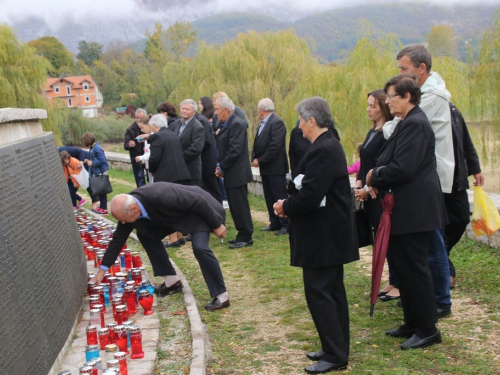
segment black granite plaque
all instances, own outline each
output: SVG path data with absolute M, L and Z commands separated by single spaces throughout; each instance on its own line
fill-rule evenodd
M 2 292 L 0 299 L 0 374 L 19 375 L 48 373 L 61 349 L 66 341 L 80 309 L 86 285 L 86 265 L 83 251 L 62 166 L 52 133 L 45 133 L 38 137 L 0 147 L 0 285 Z

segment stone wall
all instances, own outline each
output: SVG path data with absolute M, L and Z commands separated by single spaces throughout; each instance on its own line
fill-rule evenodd
M 39 120 L 47 117 L 46 111 L 27 109 L 0 109 L 0 199 L 2 210 L 0 217 L 0 274 L 2 290 L 0 301 L 0 315 L 2 319 L 0 334 L 0 374 L 18 375 L 31 374 L 47 374 L 65 344 L 79 314 L 86 285 L 86 266 L 80 238 L 53 133 L 43 132 Z

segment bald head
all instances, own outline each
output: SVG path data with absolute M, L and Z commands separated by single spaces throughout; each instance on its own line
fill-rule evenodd
M 135 222 L 139 218 L 141 214 L 140 208 L 138 204 L 132 195 L 126 194 L 119 194 L 114 197 L 111 201 L 110 205 L 111 209 L 111 213 L 114 218 L 122 223 L 122 224 Z

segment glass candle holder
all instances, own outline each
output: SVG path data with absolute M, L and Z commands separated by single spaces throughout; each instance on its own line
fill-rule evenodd
M 120 265 L 120 261 L 118 260 L 116 260 L 114 264 L 113 264 L 111 268 L 111 272 L 114 276 L 121 271 Z
M 142 281 L 142 274 L 141 270 L 137 268 L 133 268 L 131 272 L 132 276 L 132 280 L 135 282 L 136 286 L 140 285 L 140 284 Z
M 93 368 L 89 366 L 84 366 L 79 368 L 79 374 L 82 375 L 88 375 L 88 374 L 92 375 L 93 373 Z
M 111 323 L 107 323 L 107 327 L 109 331 L 110 340 L 110 344 L 115 344 L 115 339 L 114 328 L 118 325 L 114 322 L 109 322 Z
M 133 322 L 129 320 L 123 322 L 123 326 L 125 327 L 127 335 L 127 347 L 130 348 L 131 344 L 130 339 L 130 335 L 129 328 L 132 327 Z
M 131 353 L 131 359 L 139 359 L 144 357 L 144 353 L 142 347 L 142 335 L 140 327 L 136 326 L 133 326 L 129 328 L 132 355 Z
M 100 304 L 97 305 L 95 305 L 95 309 L 99 310 L 100 323 L 100 327 L 103 328 L 107 327 L 105 325 L 105 324 L 104 305 Z
M 116 344 L 110 344 L 106 346 L 104 352 L 102 359 L 103 363 L 107 363 L 108 360 L 113 359 L 114 359 L 114 353 L 117 352 L 118 352 L 118 348 Z
M 124 296 L 127 306 L 129 314 L 133 314 L 137 313 L 136 304 L 136 294 L 133 286 L 126 285 L 124 289 Z
M 93 325 L 91 325 L 86 327 L 86 331 L 87 345 L 97 345 L 98 343 L 97 326 Z
M 92 359 L 92 360 L 85 363 L 84 362 L 84 367 L 88 367 L 92 368 L 92 375 L 99 375 L 98 373 L 98 369 L 96 365 L 95 360 L 97 358 Z
M 121 305 L 123 305 L 123 299 L 121 295 L 120 294 L 116 294 L 113 299 L 112 302 L 113 316 L 115 316 L 116 312 L 116 306 Z
M 153 313 L 152 307 L 153 303 L 153 297 L 149 292 L 148 290 L 141 290 L 140 293 L 139 299 L 139 303 L 144 310 L 144 315 L 149 315 Z
M 72 375 L 71 372 L 72 371 L 66 370 L 62 370 L 64 371 L 60 371 L 57 375 Z
M 110 344 L 111 344 L 110 339 L 109 333 L 109 329 L 107 328 L 102 328 L 98 330 L 99 342 L 100 350 L 105 350 L 105 347 Z
M 89 321 L 89 325 L 93 325 L 97 327 L 100 327 L 101 321 L 100 314 L 100 310 L 98 309 L 93 309 L 89 311 L 90 316 Z
M 96 304 L 97 305 L 100 304 L 100 296 L 97 294 L 91 294 L 89 297 L 89 306 L 90 310 L 94 309 Z
M 128 354 L 129 353 L 127 349 L 127 336 L 125 327 L 123 325 L 119 325 L 115 327 L 115 332 L 116 344 L 118 348 L 118 350 L 124 352 Z
M 100 268 L 102 264 L 102 261 L 104 257 L 104 253 L 99 251 L 100 252 L 96 252 L 97 256 L 97 259 L 96 268 Z
M 126 305 L 118 305 L 115 310 L 116 312 L 114 316 L 115 321 L 118 325 L 122 325 L 124 321 L 127 321 L 129 317 Z
M 85 349 L 85 354 L 86 360 L 87 362 L 93 359 L 94 358 L 98 358 L 99 356 L 99 346 L 97 345 L 87 345 Z
M 104 295 L 105 306 L 109 306 L 110 302 L 110 283 L 106 282 L 102 282 L 100 285 L 103 287 L 103 291 Z
M 110 369 L 115 368 L 119 370 L 119 361 L 115 359 L 109 359 L 107 362 L 107 368 Z
M 140 257 L 138 252 L 133 252 L 131 253 L 132 257 L 132 260 L 133 268 L 137 268 L 142 266 L 142 261 Z
M 118 352 L 114 354 L 115 359 L 119 361 L 119 365 L 120 371 L 122 375 L 128 375 L 128 370 L 127 366 L 126 353 L 124 352 Z
M 99 295 L 100 300 L 100 304 L 103 305 L 104 309 L 104 312 L 107 312 L 105 306 L 104 287 L 100 285 L 96 286 L 94 286 L 92 290 L 94 292 L 91 294 L 95 294 Z
M 123 250 L 125 261 L 125 268 L 127 271 L 131 269 L 132 269 L 132 258 L 131 251 L 128 249 L 124 249 L 126 250 Z
M 120 264 L 121 268 L 126 268 L 125 260 L 125 256 L 123 252 L 122 251 L 119 255 Z
M 93 281 L 88 281 L 87 284 L 87 291 L 89 295 L 93 294 L 93 289 L 96 285 L 97 287 L 97 282 Z

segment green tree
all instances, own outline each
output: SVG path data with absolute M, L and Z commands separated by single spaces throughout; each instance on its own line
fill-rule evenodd
M 50 66 L 48 60 L 38 55 L 35 49 L 18 41 L 11 28 L 5 25 L 0 25 L 0 107 L 27 108 L 39 108 L 48 110 L 48 120 L 42 120 L 42 125 L 45 131 L 53 131 L 57 141 L 59 138 L 59 125 L 58 121 L 60 112 L 57 107 L 51 107 L 40 93 L 41 88 L 46 84 L 46 73 Z
M 440 25 L 432 27 L 429 33 L 427 40 L 429 47 L 428 47 L 430 52 L 433 57 L 447 56 L 452 57 L 456 57 L 457 55 L 458 40 L 452 27 L 447 25 Z
M 161 23 L 157 22 L 155 25 L 154 31 L 151 34 L 148 29 L 146 32 L 146 36 L 148 39 L 145 46 L 144 53 L 146 57 L 150 62 L 158 64 L 165 64 L 167 60 L 170 60 L 171 58 L 166 46 L 166 33 L 163 29 Z
M 81 40 L 78 45 L 79 53 L 77 54 L 77 58 L 83 61 L 87 66 L 92 67 L 93 63 L 100 58 L 103 52 L 103 46 L 96 42 L 88 42 Z
M 59 40 L 54 37 L 47 36 L 28 42 L 27 44 L 36 49 L 37 53 L 49 60 L 52 66 L 48 71 L 49 75 L 56 78 L 59 74 L 71 72 L 73 68 L 74 60 L 73 56 Z
M 167 45 L 172 53 L 174 61 L 179 61 L 181 58 L 186 56 L 186 54 L 197 40 L 197 32 L 190 22 L 186 21 L 176 22 L 166 30 L 166 35 Z

